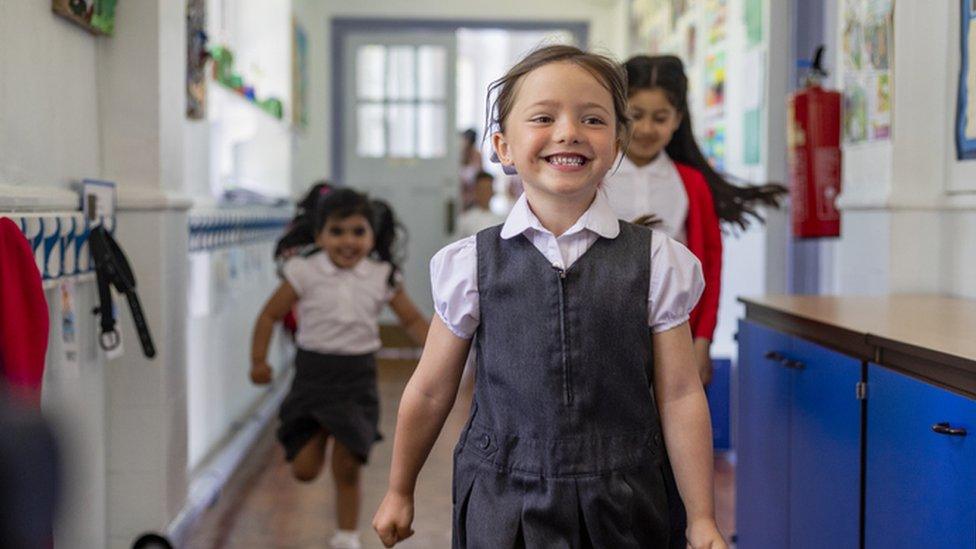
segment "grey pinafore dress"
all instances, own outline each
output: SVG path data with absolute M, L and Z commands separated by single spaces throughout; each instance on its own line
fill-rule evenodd
M 523 234 L 504 241 L 497 226 L 477 233 L 478 286 L 480 297 L 480 324 L 475 338 L 478 368 L 471 416 L 455 450 L 453 547 L 475 549 L 593 547 L 618 549 L 668 547 L 669 523 L 660 423 L 652 390 L 652 353 L 646 298 L 649 289 L 651 230 L 621 221 L 619 235 L 613 239 L 600 238 L 567 271 L 556 270 Z

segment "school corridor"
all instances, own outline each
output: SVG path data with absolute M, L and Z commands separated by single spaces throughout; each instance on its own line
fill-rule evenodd
M 0 549 L 379 548 L 374 514 L 388 537 L 402 535 L 414 488 L 414 534 L 396 547 L 451 548 L 455 510 L 460 547 L 655 547 L 684 536 L 713 549 L 976 547 L 976 60 L 976 0 L 80 0 L 0 0 Z M 686 529 L 682 500 L 699 518 Z

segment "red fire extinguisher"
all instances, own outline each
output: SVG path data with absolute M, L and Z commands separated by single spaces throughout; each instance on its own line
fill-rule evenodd
M 790 173 L 793 235 L 798 238 L 836 237 L 840 235 L 840 216 L 834 204 L 841 188 L 841 93 L 820 87 L 820 81 L 826 74 L 821 65 L 823 46 L 819 46 L 804 88 L 788 98 L 788 157 Z

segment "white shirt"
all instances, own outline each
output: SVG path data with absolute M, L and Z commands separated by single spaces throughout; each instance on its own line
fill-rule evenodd
M 648 323 L 654 333 L 665 331 L 687 321 L 705 286 L 699 261 L 686 247 L 656 230 L 651 241 L 651 273 L 648 296 Z M 523 233 L 538 251 L 544 255 L 555 268 L 566 269 L 582 256 L 599 237 L 614 238 L 619 234 L 619 222 L 611 209 L 604 193 L 600 191 L 589 208 L 570 229 L 558 237 L 543 227 L 531 210 L 524 194 L 519 199 L 508 216 L 499 236 L 505 240 Z M 435 311 L 448 328 L 458 337 L 467 339 L 473 336 L 480 322 L 480 299 L 477 284 L 477 261 L 476 236 L 471 236 L 449 245 L 439 251 L 431 260 L 431 275 Z
M 642 168 L 637 166 L 623 154 L 618 169 L 607 176 L 604 184 L 611 208 L 621 219 L 632 221 L 643 215 L 652 214 L 661 219 L 663 224 L 654 227 L 683 243 L 687 242 L 685 226 L 689 207 L 689 201 L 686 190 L 675 165 L 665 152 L 661 151 L 656 158 Z
M 329 258 L 325 251 L 319 251 L 307 257 L 297 256 L 288 260 L 283 267 L 283 275 L 300 298 L 297 305 L 298 325 L 296 341 L 299 348 L 326 354 L 356 355 L 374 352 L 381 347 L 378 324 L 378 315 L 397 291 L 387 283 L 392 265 L 366 257 L 351 269 L 339 269 Z
M 477 206 L 475 206 L 465 211 L 460 215 L 458 220 L 457 235 L 461 237 L 471 236 L 484 229 L 490 227 L 500 224 L 504 221 L 503 217 L 496 214 L 490 210 L 485 210 Z

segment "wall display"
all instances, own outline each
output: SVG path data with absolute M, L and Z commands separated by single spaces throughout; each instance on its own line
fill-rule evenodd
M 712 123 L 705 131 L 703 146 L 705 155 L 716 170 L 721 171 L 725 170 L 725 145 L 726 131 L 724 121 L 719 120 Z
M 707 34 L 708 44 L 712 46 L 722 43 L 726 37 L 726 27 L 728 8 L 728 0 L 706 0 L 705 7 L 709 22 Z
M 724 93 L 726 73 L 725 54 L 724 50 L 706 54 L 705 65 L 705 77 L 706 93 L 705 102 L 706 108 L 710 110 L 714 109 L 721 110 L 724 105 Z
M 663 38 L 672 32 L 670 0 L 630 0 L 630 54 L 647 54 L 661 51 Z
M 976 0 L 961 0 L 961 20 L 960 47 L 961 59 L 958 83 L 958 90 L 955 131 L 957 155 L 957 160 L 976 159 L 976 92 L 976 58 Z
M 308 71 L 308 38 L 304 29 L 293 17 L 292 27 L 292 121 L 295 126 L 304 129 L 308 124 L 308 84 L 309 80 Z
M 187 22 L 186 27 L 187 52 L 186 75 L 186 116 L 191 119 L 202 119 L 206 117 L 206 63 L 209 58 L 207 47 L 206 20 L 206 0 L 187 0 L 186 11 Z
M 747 46 L 750 47 L 760 44 L 763 39 L 763 0 L 745 0 L 744 15 L 746 30 Z
M 871 141 L 890 139 L 892 102 L 891 89 L 891 73 L 893 49 L 893 13 L 892 0 L 845 0 L 843 11 L 842 61 L 844 74 L 844 141 L 849 144 Z
M 112 35 L 114 28 L 114 18 L 117 0 L 52 0 L 52 11 L 80 26 L 93 34 L 100 35 Z

